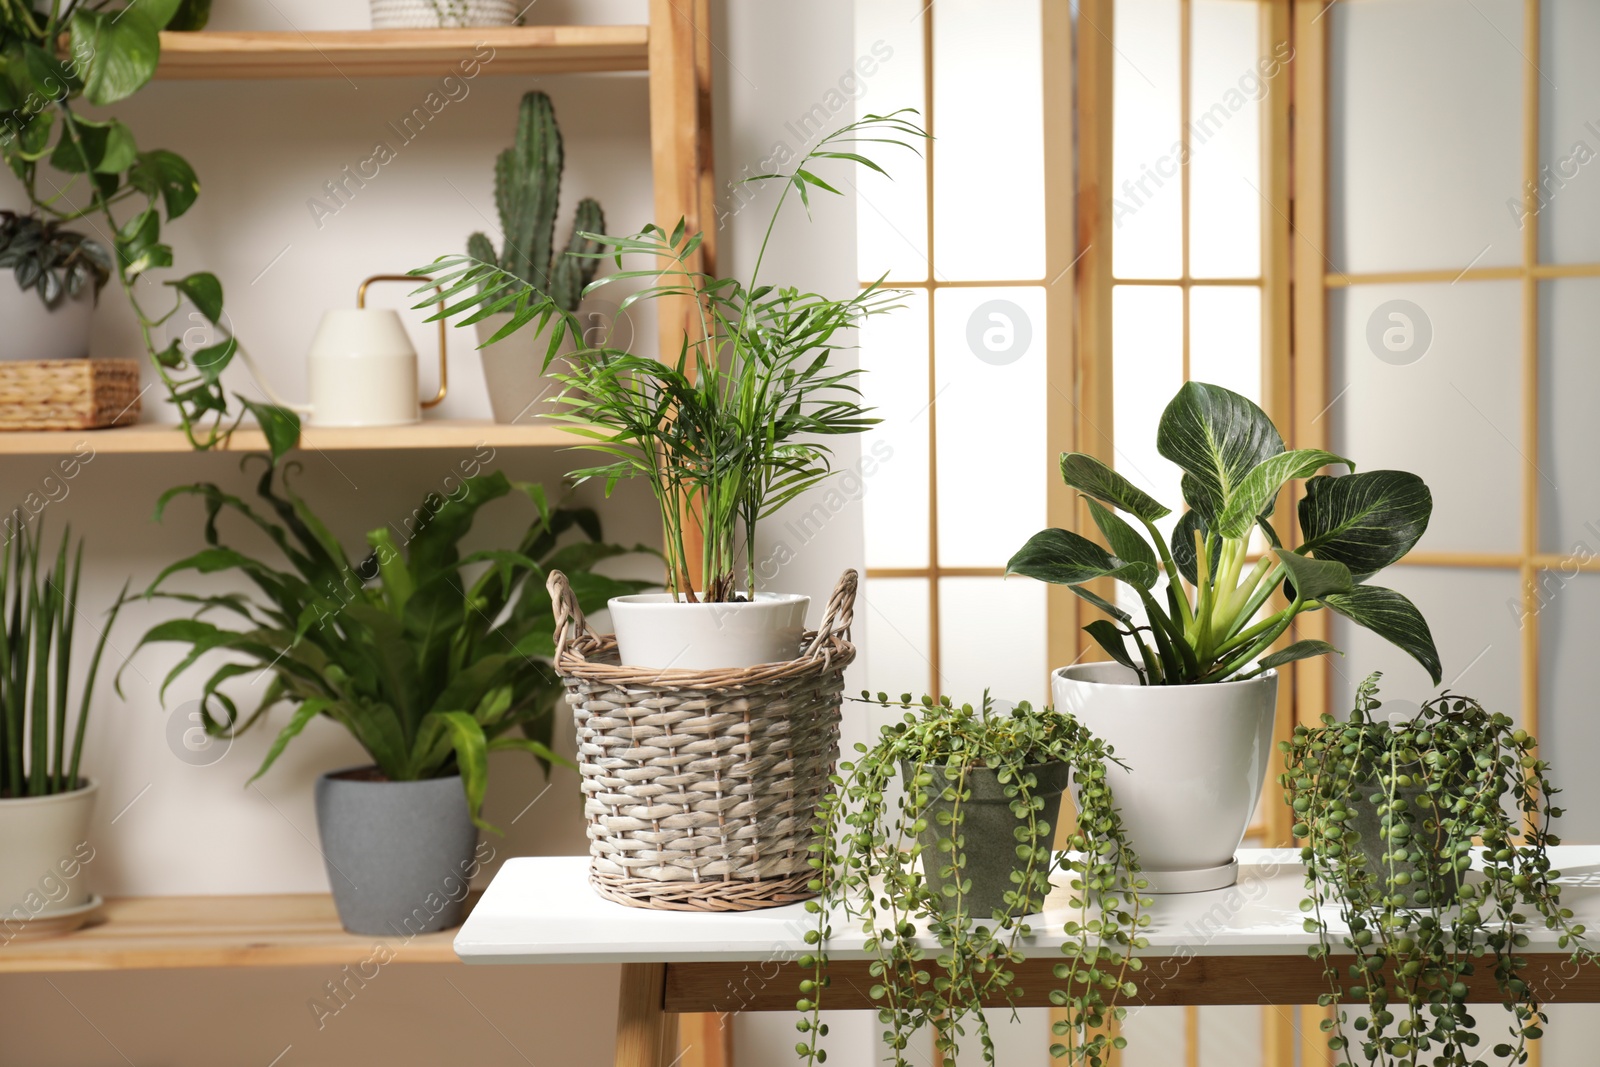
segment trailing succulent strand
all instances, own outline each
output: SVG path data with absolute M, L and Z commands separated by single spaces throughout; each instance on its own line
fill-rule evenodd
M 1489 987 L 1511 1017 L 1508 1039 L 1494 1044 L 1492 1054 L 1499 1063 L 1527 1063 L 1529 1041 L 1541 1037 L 1545 1019 L 1543 990 L 1523 976 L 1529 917 L 1557 934 L 1557 944 L 1577 965 L 1595 959 L 1571 910 L 1563 906 L 1547 848 L 1560 842 L 1549 826 L 1562 812 L 1549 801 L 1554 792 L 1534 737 L 1471 698 L 1446 693 L 1426 703 L 1412 721 L 1394 723 L 1377 718 L 1379 673 L 1359 686 L 1350 721 L 1340 722 L 1325 714 L 1318 728 L 1299 727 L 1282 746 L 1287 766 L 1280 779 L 1297 818 L 1294 834 L 1305 841 L 1307 929 L 1319 935 L 1310 955 L 1322 961 L 1330 991 L 1320 999 L 1328 1007 L 1349 995 L 1367 1006 L 1354 1020 L 1344 1007 L 1323 1023 L 1329 1046 L 1348 1064 L 1469 1066 L 1485 1063 L 1469 998 L 1482 1002 Z M 1336 942 L 1353 954 L 1346 966 L 1331 957 Z M 1349 932 L 1335 936 L 1328 928 L 1334 914 Z M 1476 854 L 1480 871 L 1469 876 Z
M 572 232 L 564 249 L 555 254 L 554 235 L 564 163 L 563 141 L 549 95 L 536 91 L 523 96 L 514 144 L 501 152 L 495 163 L 495 198 L 505 245 L 498 257 L 488 236 L 478 231 L 468 238 L 467 255 L 511 275 L 547 296 L 563 311 L 575 313 L 584 288 L 593 280 L 600 261 L 595 255 L 601 245 L 591 236 L 604 233 L 605 219 L 599 202 L 587 197 L 578 203 Z
M 800 983 L 798 1055 L 808 1064 L 825 1063 L 828 1026 L 820 1020 L 830 982 L 828 950 L 836 919 L 852 919 L 865 931 L 873 983 L 870 989 L 896 1067 L 908 1067 L 910 1042 L 918 1030 L 929 1026 L 945 1063 L 955 1063 L 969 1030 L 974 1031 L 984 1063 L 997 1062 L 983 1003 L 994 998 L 1013 1006 L 1022 993 L 1015 968 L 1026 958 L 1020 942 L 1035 931 L 1025 915 L 975 913 L 964 895 L 970 891 L 961 806 L 972 798 L 970 774 L 976 767 L 994 770 L 1018 821 L 1014 891 L 1006 893 L 1006 907 L 1016 910 L 1049 894 L 1051 875 L 1063 875 L 1074 900 L 1050 998 L 1065 1014 L 1053 1027 L 1052 1056 L 1097 1067 L 1126 1042 L 1105 1032 L 1109 1023 L 1125 1014 L 1117 999 L 1135 992 L 1131 976 L 1142 967 L 1134 953 L 1145 945 L 1141 870 L 1124 832 L 1105 771 L 1115 754 L 1073 718 L 1021 703 L 1008 712 L 997 711 L 986 692 L 980 709 L 923 696 L 920 703 L 863 692 L 861 699 L 905 712 L 883 728 L 874 746 L 856 745 L 857 760 L 843 763 L 819 809 L 811 888 L 819 896 L 805 906 L 817 918 L 799 965 L 810 974 Z M 1063 852 L 1052 852 L 1055 828 L 1035 773 L 1027 768 L 1059 762 L 1071 767 L 1079 818 Z M 936 891 L 923 873 L 927 863 L 940 863 L 942 885 Z M 921 840 L 935 826 L 937 847 L 928 851 Z

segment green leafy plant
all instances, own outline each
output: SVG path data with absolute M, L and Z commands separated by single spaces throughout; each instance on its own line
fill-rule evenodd
M 1136 671 L 1142 684 L 1207 683 L 1246 678 L 1291 661 L 1339 651 L 1321 640 L 1301 640 L 1276 653 L 1264 655 L 1301 613 L 1327 609 L 1397 645 L 1420 663 L 1438 684 L 1442 671 L 1429 627 L 1418 609 L 1398 591 L 1368 584 L 1368 579 L 1409 552 L 1428 527 L 1432 496 L 1420 477 L 1405 472 L 1380 470 L 1335 477 L 1315 474 L 1326 465 L 1355 466 L 1347 458 L 1316 449 L 1287 450 L 1271 420 L 1251 400 L 1215 385 L 1189 381 L 1163 411 L 1157 434 L 1158 452 L 1183 470 L 1182 489 L 1187 508 L 1167 541 L 1154 524 L 1172 512 L 1105 464 L 1080 452 L 1061 455 L 1063 481 L 1082 494 L 1106 547 L 1070 530 L 1047 529 L 1033 536 L 1010 560 L 1006 571 L 1065 586 L 1107 615 L 1084 628 L 1114 660 Z M 1281 544 L 1269 520 L 1279 493 L 1296 479 L 1308 479 L 1297 511 L 1303 542 L 1291 550 Z M 1101 579 L 1119 580 L 1137 594 L 1145 622 L 1083 585 Z M 1269 549 L 1247 572 L 1251 535 L 1259 529 Z M 1257 620 L 1258 613 L 1281 584 L 1287 605 Z M 1142 524 L 1148 539 L 1112 509 L 1120 510 Z
M 50 225 L 97 219 L 112 236 L 115 271 L 137 319 L 143 340 L 193 447 L 206 450 L 224 443 L 247 411 L 259 421 L 275 458 L 297 442 L 300 422 L 291 411 L 234 394 L 241 407 L 233 410 L 220 379 L 239 347 L 223 322 L 223 288 L 216 276 L 202 271 L 170 279 L 154 290 L 139 285 L 173 264 L 173 249 L 162 241 L 162 228 L 190 210 L 199 194 L 199 180 L 184 158 L 165 149 L 140 150 L 130 129 L 116 118 L 90 119 L 76 110 L 80 100 L 99 108 L 120 102 L 144 87 L 154 75 L 160 56 L 160 31 L 201 29 L 209 12 L 209 0 L 54 0 L 42 10 L 34 0 L 0 0 L 0 153 L 20 181 L 35 213 Z M 163 341 L 161 330 L 189 303 L 218 331 L 218 341 L 190 353 L 179 340 Z M 170 295 L 171 307 L 156 310 L 146 306 L 158 292 Z
M 917 1029 L 931 1027 L 944 1062 L 954 1062 L 969 1027 L 975 1029 L 984 1063 L 996 1063 L 983 1002 L 1014 1004 L 1021 993 L 1015 967 L 1025 958 L 1020 942 L 1034 932 L 1026 918 L 1008 910 L 1048 894 L 1051 874 L 1064 875 L 1074 900 L 1051 999 L 1065 1014 L 1053 1026 L 1052 1056 L 1097 1067 L 1125 1040 L 1105 1033 L 1108 1023 L 1125 1015 L 1116 1000 L 1131 993 L 1147 918 L 1138 861 L 1127 840 L 1105 771 L 1115 754 L 1073 718 L 1023 703 L 1004 713 L 996 710 L 986 693 L 980 708 L 905 694 L 896 702 L 880 692 L 875 702 L 904 711 L 870 746 L 858 743 L 854 762 L 843 762 L 819 808 L 811 889 L 820 896 L 805 905 L 817 919 L 799 966 L 812 972 L 801 984 L 798 1054 L 808 1063 L 823 1063 L 829 942 L 840 917 L 859 923 L 871 958 L 872 989 L 896 1067 L 909 1067 L 908 1046 Z M 973 777 L 980 773 L 996 774 L 1017 820 L 1015 891 L 1006 894 L 1007 909 L 977 916 L 963 899 L 969 885 L 963 805 L 971 800 Z M 1052 762 L 1070 766 L 1079 821 L 1062 852 L 1052 852 L 1054 829 L 1033 768 Z M 939 864 L 940 888 L 924 875 L 928 864 Z M 926 848 L 922 838 L 934 827 L 935 848 Z M 936 952 L 924 947 L 921 930 L 938 944 Z M 899 781 L 907 781 L 904 794 L 890 802 Z
M 84 235 L 36 217 L 20 215 L 10 211 L 0 211 L 0 269 L 13 271 L 18 288 L 24 292 L 34 290 L 45 307 L 53 310 L 91 285 L 95 299 L 110 277 L 111 258 L 104 248 Z
M 1349 721 L 1323 716 L 1320 727 L 1300 727 L 1282 744 L 1286 768 L 1280 779 L 1296 817 L 1306 871 L 1308 927 L 1319 935 L 1311 956 L 1321 960 L 1331 989 L 1320 1002 L 1334 1006 L 1348 994 L 1367 1008 L 1352 1021 L 1344 1007 L 1323 1025 L 1346 1064 L 1473 1065 L 1484 1063 L 1469 999 L 1485 1000 L 1486 989 L 1470 987 L 1471 976 L 1486 973 L 1511 1020 L 1509 1038 L 1492 1048 L 1501 1063 L 1526 1063 L 1528 1041 L 1540 1037 L 1546 1020 L 1537 988 L 1522 976 L 1529 915 L 1557 934 L 1558 945 L 1580 962 L 1595 958 L 1570 910 L 1563 907 L 1547 847 L 1559 843 L 1550 826 L 1561 813 L 1534 738 L 1471 698 L 1446 693 L 1427 702 L 1415 718 L 1400 723 L 1379 719 L 1378 673 L 1360 685 Z M 1349 933 L 1330 933 L 1329 914 L 1337 915 Z M 1351 953 L 1347 963 L 1331 954 L 1336 941 Z M 1466 877 L 1476 854 L 1482 879 Z
M 489 237 L 479 231 L 471 235 L 466 246 L 470 257 L 498 268 L 545 295 L 562 311 L 575 314 L 586 286 L 592 281 L 600 263 L 593 255 L 600 247 L 594 235 L 603 234 L 605 219 L 599 202 L 586 197 L 577 204 L 573 228 L 565 249 L 553 254 L 554 233 L 564 162 L 563 142 L 550 97 L 542 91 L 527 92 L 521 103 L 515 143 L 501 152 L 495 163 L 495 198 L 505 245 L 498 258 Z
M 280 701 L 293 704 L 292 718 L 279 732 L 254 777 L 265 773 L 288 744 L 317 716 L 326 716 L 348 729 L 388 780 L 415 780 L 460 773 L 473 818 L 478 820 L 486 785 L 486 753 L 509 749 L 529 752 L 549 766 L 552 713 L 562 687 L 552 667 L 554 619 L 544 584 L 549 569 L 565 571 L 585 611 L 600 610 L 611 596 L 635 593 L 649 584 L 602 577 L 592 565 L 633 550 L 602 542 L 598 518 L 589 510 L 552 507 L 539 485 L 512 482 L 499 472 L 462 479 L 449 495 L 430 493 L 413 517 L 409 539 L 401 546 L 388 525 L 369 532 L 365 557 L 351 558 L 303 499 L 267 464 L 256 487 L 267 513 L 209 483 L 177 487 L 162 495 L 157 518 L 174 498 L 191 495 L 205 502 L 205 549 L 164 569 L 145 594 L 194 607 L 194 615 L 152 626 L 138 646 L 166 641 L 187 645 L 189 650 L 163 681 L 162 694 L 206 652 L 234 654 L 205 680 L 200 701 L 204 727 L 216 736 L 246 731 Z M 532 503 L 535 515 L 515 547 L 460 553 L 460 543 L 483 505 L 514 494 Z M 223 543 L 216 522 L 224 511 L 236 515 L 269 537 L 290 565 L 283 570 Z M 207 576 L 234 571 L 254 585 L 255 593 L 186 593 L 167 590 L 168 579 L 183 572 Z M 235 702 L 220 687 L 230 679 L 265 672 L 271 676 L 258 707 L 241 722 Z
M 100 630 L 82 685 L 75 725 L 69 721 L 69 686 L 72 680 L 72 648 L 78 615 L 83 542 L 71 549 L 70 529 L 63 533 L 53 564 L 42 554 L 42 531 L 31 529 L 18 513 L 9 544 L 0 549 L 0 701 L 0 798 L 34 797 L 72 792 L 83 786 L 80 769 L 93 689 L 106 642 L 126 595 L 126 585 Z
M 651 268 L 617 271 L 593 283 L 588 290 L 625 279 L 645 279 L 646 287 L 622 300 L 621 313 L 641 301 L 673 297 L 698 309 L 697 331 L 685 335 L 675 359 L 659 360 L 600 345 L 581 346 L 569 359 L 561 419 L 609 462 L 574 472 L 574 477 L 603 479 L 609 492 L 623 478 L 647 480 L 660 507 L 671 591 L 687 600 L 730 601 L 755 590 L 755 525 L 832 473 L 831 437 L 864 431 L 877 422 L 859 401 L 858 369 L 837 369 L 833 357 L 853 345 L 852 331 L 864 318 L 899 308 L 904 293 L 873 284 L 842 300 L 760 282 L 761 269 L 778 220 L 793 193 L 809 211 L 811 191 L 839 192 L 809 168 L 828 160 L 855 162 L 881 173 L 882 167 L 853 149 L 868 142 L 910 148 L 925 134 L 902 113 L 868 116 L 823 137 L 789 173 L 756 175 L 747 181 L 780 180 L 782 187 L 747 283 L 691 269 L 703 237 L 652 225 L 627 238 L 581 233 L 602 248 L 593 257 L 646 256 Z M 449 304 L 439 315 L 460 317 L 463 326 L 501 311 L 513 316 L 493 340 L 533 323 L 549 332 L 546 368 L 566 335 L 581 339 L 585 334 L 571 314 L 490 261 L 450 256 L 412 273 L 433 275 Z M 703 590 L 696 594 L 689 551 L 698 529 Z M 743 591 L 737 576 L 743 555 Z

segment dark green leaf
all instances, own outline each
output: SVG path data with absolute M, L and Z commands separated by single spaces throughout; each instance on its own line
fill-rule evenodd
M 1263 657 L 1259 661 L 1258 666 L 1262 668 L 1275 668 L 1300 659 L 1311 658 L 1331 653 L 1343 655 L 1341 651 L 1325 641 L 1315 640 L 1303 640 L 1294 643 L 1279 651 Z
M 73 15 L 71 25 L 74 56 L 87 56 L 84 95 L 93 105 L 104 106 L 122 100 L 142 88 L 154 75 L 159 59 L 159 25 L 151 20 L 136 6 L 114 11 L 95 11 L 80 7 Z
M 1147 589 L 1156 579 L 1155 569 L 1148 564 L 1119 560 L 1097 544 L 1075 533 L 1057 529 L 1046 529 L 1033 536 L 1008 562 L 1006 574 L 1021 574 L 1054 584 L 1075 585 L 1101 577 L 1113 577 Z
M 208 272 L 198 272 L 187 276 L 179 280 L 165 283 L 175 288 L 190 300 L 199 311 L 213 324 L 219 323 L 223 308 L 223 294 L 222 285 L 215 275 Z
M 1130 669 L 1139 669 L 1127 651 L 1124 632 L 1108 620 L 1101 619 L 1088 623 L 1084 629 L 1115 661 Z
M 1248 474 L 1266 459 L 1285 451 L 1281 436 L 1263 411 L 1249 399 L 1222 387 L 1192 381 L 1185 384 L 1163 412 L 1156 432 L 1158 452 L 1184 470 L 1183 489 L 1186 501 L 1211 524 L 1222 514 Z
M 265 436 L 274 463 L 298 445 L 300 430 L 300 417 L 293 412 L 275 405 L 261 403 L 239 396 L 240 403 L 255 417 Z
M 1146 540 L 1126 522 L 1092 498 L 1087 498 L 1086 502 L 1097 526 L 1105 537 L 1113 554 L 1127 563 L 1142 563 L 1148 566 L 1150 582 L 1140 587 L 1147 589 L 1153 586 L 1159 573 L 1159 568 L 1156 553 Z
M 168 220 L 176 219 L 185 213 L 197 199 L 200 188 L 198 179 L 190 165 L 181 157 L 169 151 L 159 150 L 142 153 L 128 175 L 130 184 L 153 200 L 158 197 L 163 201 Z
M 1442 668 L 1428 625 L 1418 609 L 1404 595 L 1387 588 L 1359 584 L 1347 593 L 1329 594 L 1320 601 L 1332 610 L 1389 641 L 1416 659 L 1427 671 L 1436 686 L 1442 679 Z
M 1198 585 L 1198 560 L 1195 535 L 1199 533 L 1203 539 L 1208 529 L 1198 510 L 1190 510 L 1185 512 L 1173 529 L 1170 542 L 1171 554 L 1183 577 L 1192 585 Z M 1220 538 L 1213 543 L 1208 564 L 1208 573 L 1214 575 L 1220 562 L 1222 544 Z
M 1416 544 L 1427 528 L 1432 506 L 1431 494 L 1422 479 L 1408 472 L 1381 470 L 1336 477 L 1320 476 L 1309 480 L 1298 510 L 1303 542 L 1301 548 L 1317 558 L 1345 563 L 1359 583 L 1402 558 Z
M 1344 464 L 1353 468 L 1354 464 L 1344 457 L 1315 448 L 1283 452 L 1264 460 L 1247 474 L 1217 521 L 1218 532 L 1224 537 L 1237 539 L 1245 536 L 1259 516 L 1270 513 L 1279 491 L 1287 482 L 1310 476 L 1323 466 L 1334 464 Z
M 1169 514 L 1171 510 L 1162 505 L 1098 459 L 1082 453 L 1063 453 L 1060 459 L 1060 472 L 1066 484 L 1095 499 L 1123 510 L 1146 522 L 1154 522 Z
M 1314 559 L 1279 548 L 1273 550 L 1287 572 L 1293 584 L 1296 598 L 1309 602 L 1317 600 L 1328 594 L 1349 592 L 1353 587 L 1354 582 L 1349 569 L 1340 563 Z
M 196 32 L 204 29 L 208 22 L 213 0 L 182 0 L 172 17 L 165 25 L 166 30 L 177 32 Z

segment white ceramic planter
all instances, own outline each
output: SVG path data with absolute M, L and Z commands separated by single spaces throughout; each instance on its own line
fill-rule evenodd
M 809 597 L 794 594 L 756 593 L 754 601 L 710 604 L 677 602 L 670 593 L 630 595 L 611 599 L 608 604 L 623 665 L 648 668 L 701 670 L 744 667 L 790 660 L 799 655 Z
M 524 3 L 508 0 L 371 0 L 372 29 L 451 28 L 513 25 Z
M 88 357 L 91 320 L 94 305 L 93 286 L 82 289 L 77 296 L 66 297 L 54 310 L 47 309 L 35 291 L 20 291 L 11 270 L 0 270 L 0 323 L 5 327 L 0 333 L 0 360 L 58 360 Z
M 1237 877 L 1235 853 L 1254 813 L 1270 762 L 1278 678 L 1274 670 L 1249 680 L 1202 685 L 1140 686 L 1135 672 L 1112 662 L 1061 667 L 1051 675 L 1055 709 L 1071 715 L 1109 745 L 1126 768 L 1108 767 L 1108 781 L 1152 893 L 1194 892 L 1229 887 Z
M 0 799 L 0 920 L 11 918 L 27 920 L 83 907 L 91 900 L 85 864 L 94 854 L 87 840 L 98 784 L 90 782 L 74 792 L 50 796 Z
M 503 340 L 479 350 L 487 389 L 495 422 L 502 424 L 524 424 L 564 410 L 566 406 L 555 401 L 566 386 L 541 370 L 548 347 L 548 332 L 525 327 Z M 500 313 L 474 324 L 479 344 L 483 344 L 512 319 L 509 313 Z M 566 364 L 562 357 L 573 350 L 570 333 L 562 342 L 557 359 L 550 364 L 552 373 L 564 372 Z

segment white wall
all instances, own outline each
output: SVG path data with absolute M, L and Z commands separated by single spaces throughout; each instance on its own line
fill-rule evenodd
M 225 283 L 230 321 L 283 395 L 304 397 L 303 356 L 322 310 L 351 305 L 361 277 L 404 270 L 461 247 L 468 232 L 494 223 L 490 161 L 510 139 L 520 93 L 541 86 L 553 95 L 566 139 L 565 210 L 584 194 L 602 200 L 612 233 L 639 227 L 651 217 L 646 81 L 640 76 L 494 77 L 492 64 L 378 175 L 319 227 L 306 203 L 346 165 L 368 157 L 389 123 L 423 100 L 437 79 L 331 79 L 301 82 L 157 83 L 117 110 L 145 147 L 168 147 L 188 157 L 204 183 L 198 206 L 169 231 L 181 270 L 213 270 Z M 609 1063 L 615 968 L 507 969 L 395 966 L 320 1031 L 306 1003 L 332 975 L 319 968 L 0 976 L 0 1000 L 7 1004 L 0 1065 L 226 1064 L 301 1065 L 344 1063 Z M 124 677 L 124 699 L 99 691 L 86 763 L 101 785 L 93 887 L 102 894 L 218 894 L 325 891 L 310 795 L 317 774 L 361 760 L 353 741 L 325 723 L 315 723 L 255 787 L 244 786 L 271 737 L 248 735 L 207 767 L 181 761 L 167 741 L 171 716 L 199 691 L 200 673 L 174 683 L 164 709 L 155 690 L 179 653 L 156 647 L 139 655 Z M 729 176 L 768 157 L 776 139 L 800 143 L 784 126 L 821 100 L 853 62 L 851 0 L 796 6 L 727 0 L 714 4 L 717 172 Z M 44 512 L 49 530 L 68 522 L 89 541 L 86 609 L 99 611 L 130 574 L 136 587 L 201 544 L 199 508 L 176 503 L 162 525 L 150 521 L 155 498 L 170 485 L 211 479 L 247 495 L 253 482 L 230 456 L 93 457 Z M 400 518 L 468 452 L 306 454 L 300 488 L 348 545 L 368 529 Z M 529 760 L 495 761 L 486 816 L 509 830 L 498 855 L 578 853 L 586 850 L 574 776 L 565 773 L 514 826 L 511 821 L 545 786 Z M 808 228 L 799 212 L 783 227 L 766 277 L 836 294 L 854 287 L 854 203 L 829 198 Z M 830 500 L 823 530 L 794 551 L 773 584 L 813 595 L 814 619 L 843 566 L 861 563 L 859 504 Z M 213 28 L 359 28 L 368 24 L 362 0 L 240 0 L 218 6 Z M 539 0 L 529 18 L 546 23 L 645 21 L 644 0 Z M 452 394 L 443 415 L 488 415 L 469 340 L 451 338 Z M 739 1028 L 742 1063 L 779 1062 L 793 1043 L 792 1019 L 782 1013 Z M 648 500 L 626 491 L 603 510 L 611 539 L 653 541 L 658 535 Z M 108 289 L 95 325 L 96 355 L 137 352 L 122 294 Z M 762 203 L 730 215 L 721 234 L 723 271 L 748 270 Z M 501 451 L 492 462 L 512 476 L 555 484 L 572 457 L 544 451 Z M 0 502 L 42 488 L 54 461 L 40 456 L 0 464 Z M 527 516 L 509 500 L 485 512 L 473 541 L 505 540 Z M 144 604 L 130 606 L 113 639 L 120 653 L 164 610 Z M 413 320 L 413 336 L 427 366 L 432 334 Z M 170 419 L 156 389 L 146 395 L 147 417 Z M 242 367 L 233 368 L 229 384 L 257 396 Z M 639 337 L 654 339 L 653 322 L 636 315 Z M 0 181 L 0 206 L 16 203 L 15 189 Z M 857 451 L 847 442 L 839 463 L 854 464 Z

